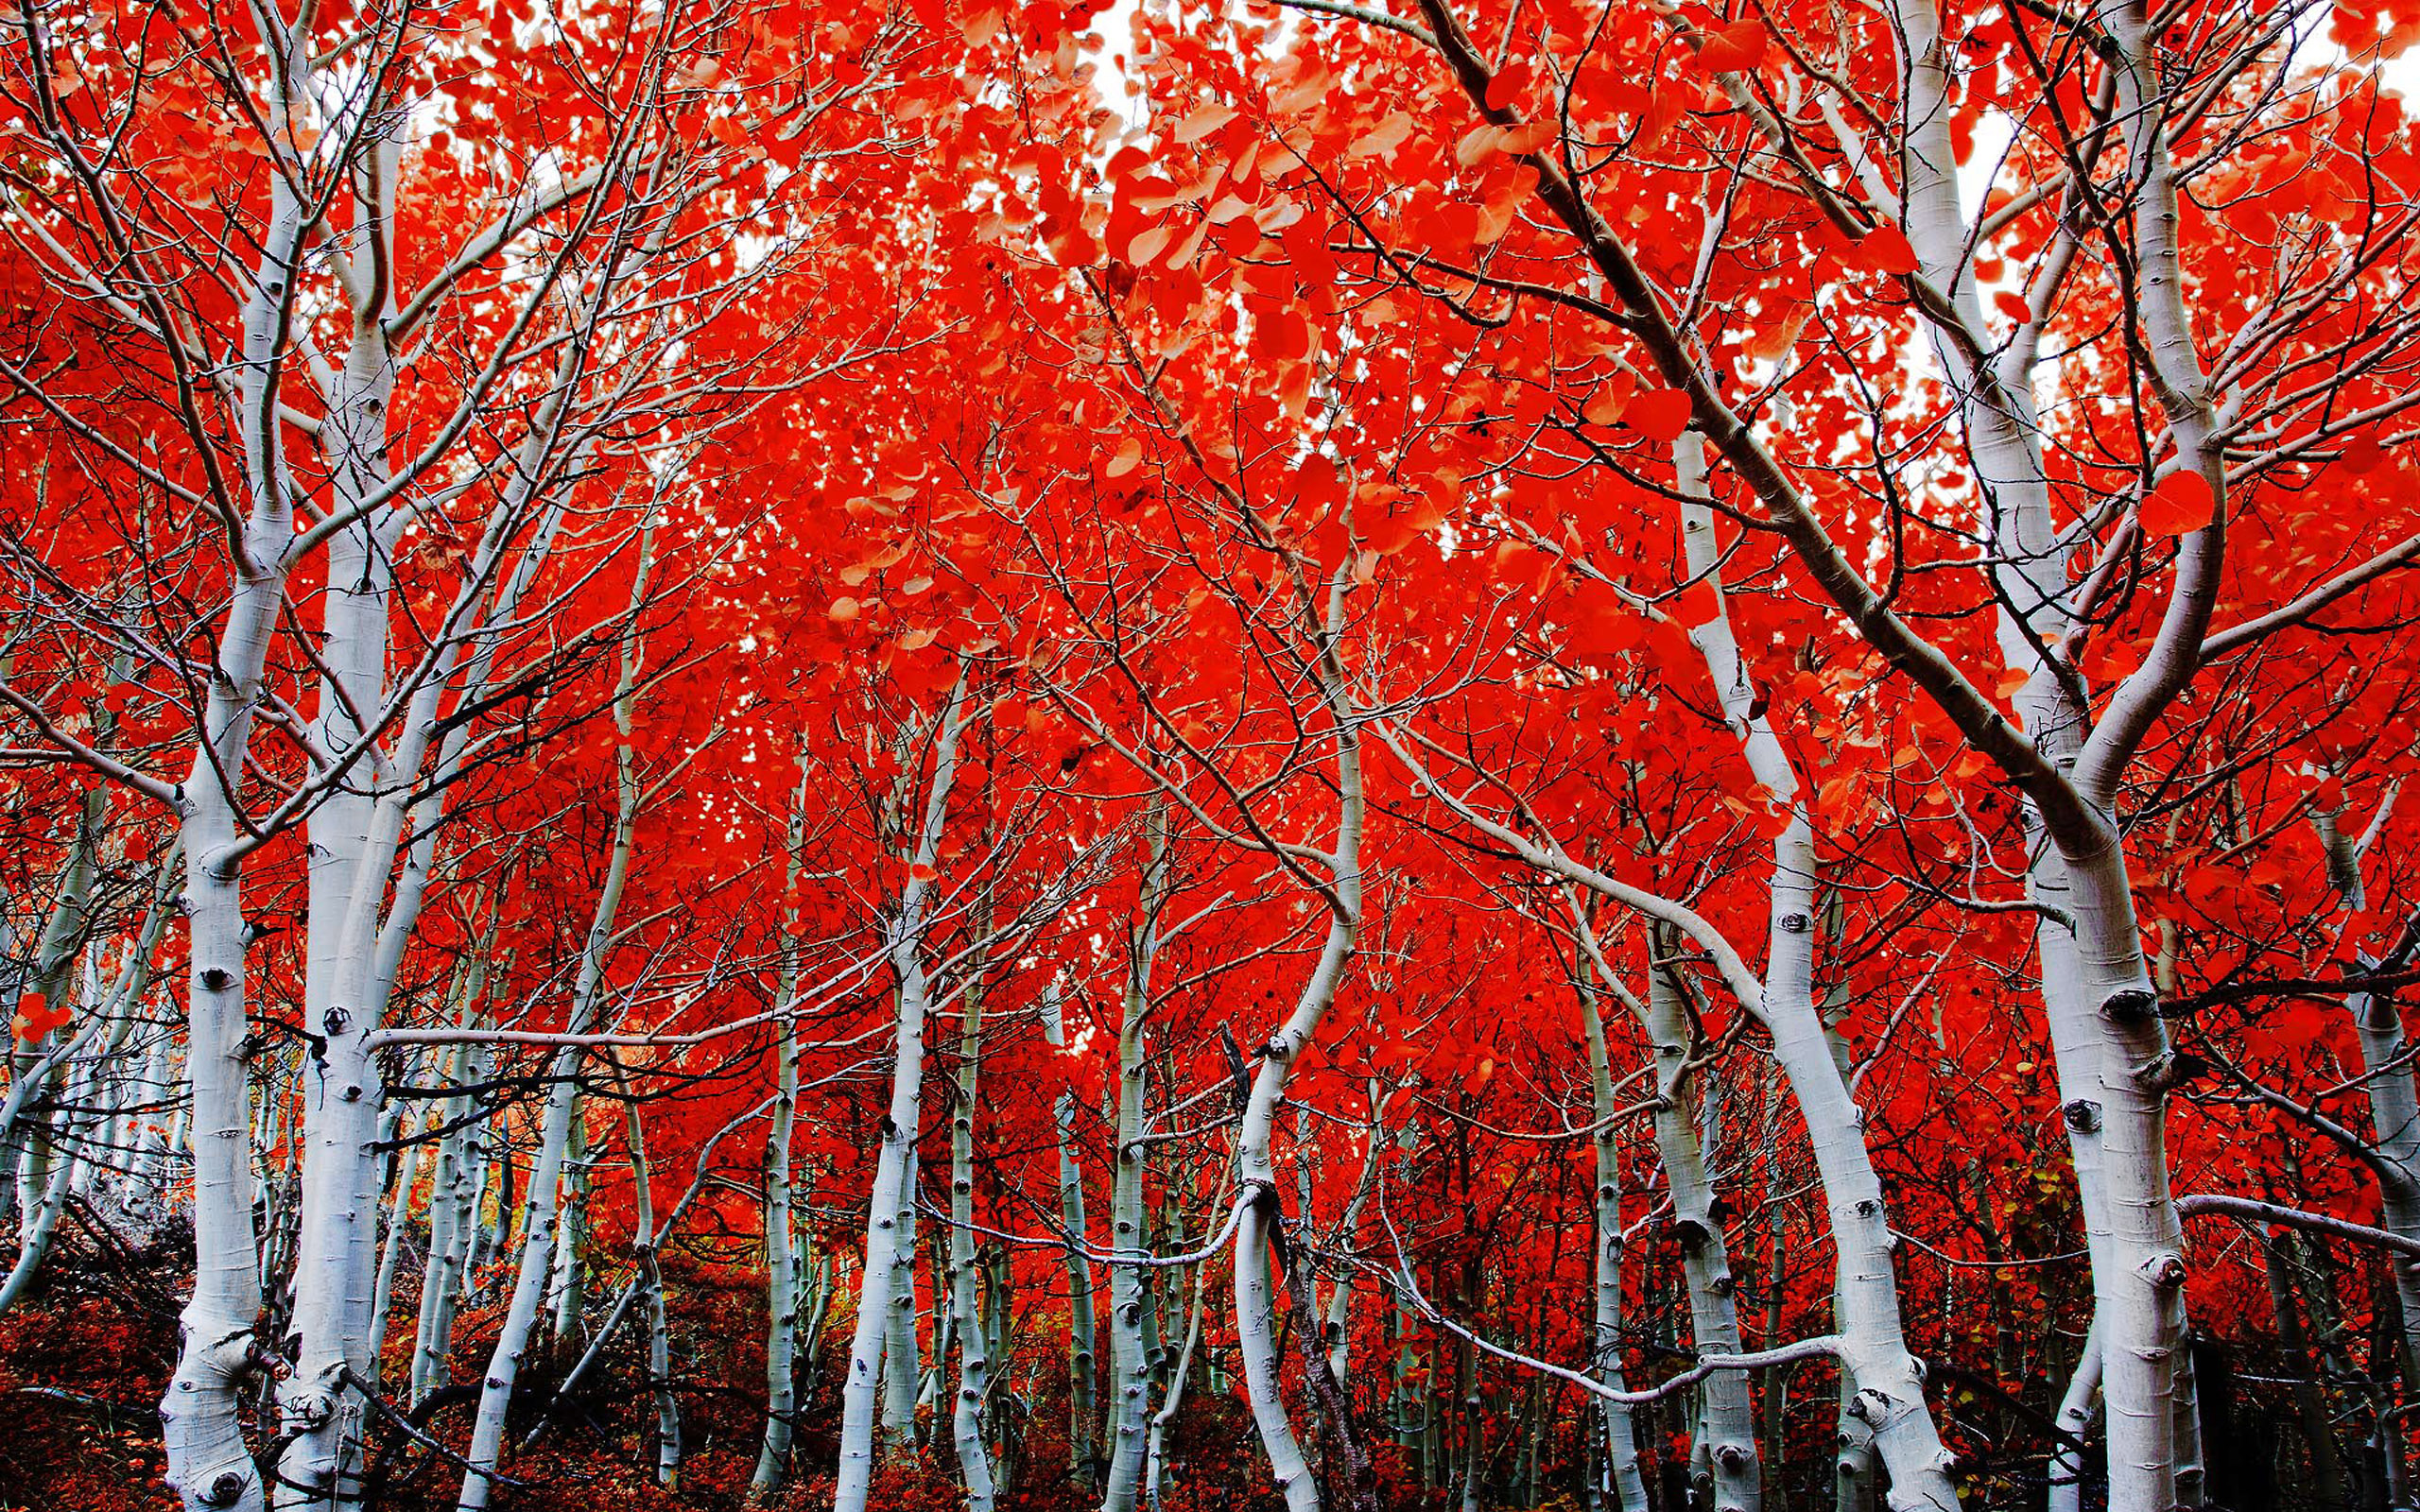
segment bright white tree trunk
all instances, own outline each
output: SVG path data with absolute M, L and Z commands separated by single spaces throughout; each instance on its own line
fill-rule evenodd
M 1092 1477 L 1095 1461 L 1092 1448 L 1096 1413 L 1094 1398 L 1097 1379 L 1095 1301 L 1091 1263 L 1087 1255 L 1088 1230 L 1082 1173 L 1072 1136 L 1076 1106 L 1074 1098 L 1063 1091 L 1054 1103 L 1054 1138 L 1059 1163 L 1059 1187 L 1069 1290 L 1069 1468 L 1080 1480 Z M 1063 1051 L 1065 1038 L 1061 982 L 1055 977 L 1045 990 L 1044 1029 L 1047 1044 Z
M 475 1135 L 477 1124 L 468 1121 L 471 1098 L 451 1096 L 436 1104 L 440 1118 L 458 1123 L 441 1138 L 429 1197 L 427 1248 L 424 1263 L 419 1316 L 408 1400 L 416 1406 L 448 1381 L 453 1320 L 476 1216 L 475 1206 L 481 1160 Z M 446 1080 L 457 1085 L 474 1083 L 485 1075 L 485 1057 L 480 1045 L 460 1045 L 447 1058 Z M 473 972 L 478 973 L 481 964 L 475 959 Z
M 767 1420 L 759 1456 L 751 1480 L 750 1496 L 761 1500 L 778 1490 L 787 1478 L 787 1462 L 797 1411 L 795 1360 L 799 1303 L 790 1179 L 790 1148 L 797 1095 L 796 1055 L 786 1018 L 778 1018 L 773 1054 L 777 1063 L 777 1091 L 764 1155 L 764 1215 L 768 1270 Z
M 1658 1101 L 1652 1119 L 1658 1151 L 1670 1193 L 1693 1330 L 1693 1348 L 1700 1353 L 1743 1353 L 1727 1244 L 1695 1123 L 1698 1099 L 1689 1085 L 1690 1022 L 1682 987 L 1663 958 L 1678 946 L 1665 931 L 1650 930 L 1651 959 L 1641 1022 L 1653 1054 Z M 1716 1512 L 1753 1512 L 1761 1504 L 1761 1480 L 1748 1377 L 1742 1371 L 1720 1371 L 1701 1383 L 1698 1423 Z
M 796 1200 L 792 1181 L 792 1152 L 798 1095 L 798 1053 L 792 1014 L 800 987 L 799 936 L 805 924 L 796 895 L 801 879 L 810 775 L 804 760 L 786 828 L 785 915 L 773 1027 L 776 1091 L 764 1155 L 768 1287 L 767 1422 L 749 1493 L 753 1500 L 769 1497 L 786 1483 L 798 1407 L 796 1359 L 800 1301 Z
M 578 1105 L 579 1047 L 566 1044 L 551 1057 L 552 1086 L 542 1116 L 538 1150 L 528 1178 L 518 1267 L 508 1305 L 485 1374 L 458 1504 L 461 1512 L 476 1512 L 488 1504 L 502 1449 L 509 1404 L 544 1297 L 557 1242 L 563 1167 Z M 640 643 L 635 629 L 625 645 L 614 706 L 619 742 L 616 756 L 616 812 L 608 866 L 585 944 L 563 1030 L 568 1036 L 590 1033 L 600 1011 L 619 907 L 631 868 L 642 791 L 631 739 L 635 695 L 641 664 Z M 652 534 L 643 539 L 631 602 L 644 602 Z
M 960 994 L 961 1023 L 951 1122 L 949 1272 L 949 1303 L 959 1361 L 959 1377 L 952 1406 L 953 1437 L 969 1512 L 992 1512 L 995 1491 L 984 1417 L 991 1387 L 990 1336 L 979 1297 L 980 1265 L 973 1206 L 975 1119 L 983 1043 L 983 984 L 978 980 L 967 983 Z M 988 920 L 989 907 L 977 907 L 977 919 Z M 946 1369 L 946 1360 L 936 1359 L 937 1367 Z
M 1322 693 L 1336 727 L 1339 806 L 1334 848 L 1322 858 L 1328 877 L 1330 925 L 1317 964 L 1288 1020 L 1258 1047 L 1259 1067 L 1253 1079 L 1237 1135 L 1238 1204 L 1234 1277 L 1237 1342 L 1254 1422 L 1289 1512 L 1316 1512 L 1320 1503 L 1317 1486 L 1296 1438 L 1282 1396 L 1275 1324 L 1279 1307 L 1270 1265 L 1271 1222 L 1280 1201 L 1272 1148 L 1275 1115 L 1295 1064 L 1309 1049 L 1352 958 L 1361 920 L 1363 884 L 1359 854 L 1364 816 L 1359 724 L 1334 645 L 1342 628 L 1346 569 L 1340 568 L 1330 593 L 1318 652 Z
M 1623 1345 L 1623 1271 L 1627 1237 L 1622 1222 L 1616 1105 L 1605 1026 L 1598 994 L 1587 987 L 1588 960 L 1583 956 L 1579 966 L 1591 1088 L 1595 1235 L 1593 1285 L 1595 1366 L 1598 1378 L 1614 1390 L 1627 1390 Z M 1647 1512 L 1648 1503 L 1633 1408 L 1601 1397 L 1597 1401 L 1602 1474 L 1590 1487 L 1591 1504 L 1604 1512 Z
M 676 1489 L 683 1447 L 678 1403 L 671 1381 L 668 1310 L 658 1257 L 664 1234 L 656 1226 L 641 1103 L 637 1098 L 625 1096 L 625 1136 L 632 1183 L 634 1254 L 638 1273 L 632 1287 L 644 1302 L 648 1322 L 648 1384 L 656 1412 L 657 1484 L 667 1490 Z M 705 1159 L 701 1153 L 699 1180 L 688 1196 L 702 1189 Z M 665 1226 L 667 1230 L 689 1200 L 686 1195 Z M 602 1345 L 605 1334 L 601 1332 L 591 1351 Z
M 1955 1512 L 1959 1503 L 1947 1474 L 1951 1463 L 1925 1398 L 1923 1370 L 1906 1344 L 1886 1202 L 1863 1136 L 1864 1118 L 1840 1071 L 1813 990 L 1818 854 L 1791 763 L 1758 706 L 1725 609 L 1692 631 L 1744 757 L 1773 803 L 1788 806 L 1789 822 L 1774 841 L 1767 966 L 1761 1005 L 1778 1060 L 1801 1109 L 1828 1208 L 1839 1270 L 1837 1325 L 1842 1366 L 1856 1381 L 1855 1414 L 1873 1432 L 1875 1449 L 1891 1476 L 1893 1507 Z M 1682 489 L 1685 553 L 1691 573 L 1722 599 L 1711 506 L 1703 502 L 1706 475 L 1702 437 L 1690 431 L 1674 447 Z
M 1141 1263 L 1148 1255 L 1145 1195 L 1149 1146 L 1144 1138 L 1147 1094 L 1145 1040 L 1152 968 L 1159 945 L 1160 913 L 1165 904 L 1167 869 L 1166 800 L 1155 798 L 1147 814 L 1137 918 L 1129 923 L 1129 971 L 1118 1034 L 1115 1140 L 1112 1151 L 1112 1258 L 1110 1262 L 1111 1393 L 1105 1428 L 1109 1465 L 1101 1503 L 1102 1512 L 1133 1512 L 1146 1465 L 1151 1352 L 1146 1335 L 1147 1315 L 1153 1305 L 1151 1267 Z
M 928 896 L 958 757 L 966 692 L 962 679 L 942 715 L 935 741 L 934 770 L 897 916 L 890 921 L 885 945 L 898 984 L 895 1052 L 890 1103 L 882 1123 L 880 1153 L 871 1194 L 862 1286 L 848 1374 L 844 1382 L 839 1466 L 834 1512 L 866 1512 L 874 1457 L 879 1393 L 902 1253 L 912 1263 L 912 1236 L 902 1231 L 901 1206 L 913 1200 L 907 1178 L 921 1122 L 925 1020 L 929 1001 L 923 939 Z
M 887 1328 L 883 1345 L 880 1435 L 887 1450 L 903 1450 L 914 1445 L 917 1439 L 917 1410 L 924 1374 L 920 1321 L 925 1314 L 916 1263 L 920 1228 L 918 1204 L 922 1191 L 920 1133 L 910 1137 L 894 1218 L 900 1240 L 891 1261 Z M 936 1334 L 945 1332 L 945 1323 L 937 1321 Z

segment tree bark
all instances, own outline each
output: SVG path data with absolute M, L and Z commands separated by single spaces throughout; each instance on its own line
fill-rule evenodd
M 907 1181 L 921 1122 L 925 1020 L 929 992 L 922 953 L 928 879 L 932 876 L 961 734 L 966 689 L 961 678 L 942 715 L 935 742 L 935 769 L 908 881 L 885 943 L 899 986 L 895 1054 L 889 1108 L 882 1123 L 880 1154 L 870 1197 L 863 1279 L 849 1370 L 844 1384 L 839 1467 L 834 1512 L 865 1512 L 874 1456 L 877 1401 L 902 1253 L 912 1263 L 912 1237 L 902 1232 L 902 1204 L 913 1201 Z

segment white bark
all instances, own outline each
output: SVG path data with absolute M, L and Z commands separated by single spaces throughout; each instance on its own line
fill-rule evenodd
M 1151 1266 L 1138 1263 L 1147 1257 L 1145 1191 L 1149 1147 L 1143 1137 L 1146 1111 L 1145 1035 L 1150 1005 L 1150 977 L 1159 944 L 1160 914 L 1165 904 L 1168 863 L 1165 799 L 1155 799 L 1147 813 L 1138 917 L 1129 925 L 1129 969 L 1117 1040 L 1117 1097 L 1112 1154 L 1112 1259 L 1110 1263 L 1111 1395 L 1106 1424 L 1109 1464 L 1101 1503 L 1102 1512 L 1132 1512 L 1141 1486 L 1146 1460 L 1151 1353 L 1146 1338 L 1147 1314 L 1153 1305 Z M 1124 1256 L 1134 1256 L 1137 1263 L 1120 1263 Z
M 1271 1145 L 1276 1110 L 1295 1064 L 1310 1046 L 1354 954 L 1361 920 L 1363 884 L 1359 856 L 1364 816 L 1359 723 L 1335 650 L 1342 628 L 1347 563 L 1330 589 L 1317 653 L 1322 695 L 1336 728 L 1339 806 L 1334 848 L 1320 859 L 1328 875 L 1330 925 L 1318 963 L 1287 1021 L 1258 1048 L 1259 1068 L 1253 1080 L 1238 1132 L 1239 1220 L 1236 1235 L 1235 1289 L 1237 1341 L 1254 1422 L 1289 1512 L 1317 1512 L 1318 1488 L 1297 1441 L 1280 1392 L 1275 1321 L 1278 1310 L 1270 1261 L 1272 1213 L 1279 1200 Z
M 1928 1507 L 1954 1512 L 1959 1503 L 1947 1474 L 1951 1462 L 1925 1400 L 1922 1369 L 1906 1344 L 1886 1204 L 1862 1132 L 1864 1120 L 1835 1060 L 1812 987 L 1818 856 L 1791 763 L 1759 709 L 1725 609 L 1693 632 L 1744 758 L 1774 803 L 1787 806 L 1789 820 L 1774 843 L 1770 896 L 1769 959 L 1760 1005 L 1780 1064 L 1805 1118 L 1836 1245 L 1841 1362 L 1856 1383 L 1856 1414 L 1873 1431 L 1875 1449 L 1890 1475 L 1893 1510 Z M 1703 440 L 1692 431 L 1676 442 L 1676 462 L 1684 489 L 1684 546 L 1690 570 L 1721 596 L 1711 507 L 1704 502 Z
M 561 1219 L 547 1283 L 552 1309 L 551 1347 L 557 1360 L 566 1365 L 578 1355 L 585 1308 L 585 1264 L 582 1241 L 589 1191 L 589 1150 L 585 1118 L 575 1114 L 571 1122 L 565 1160 Z
M 256 278 L 243 310 L 234 419 L 244 448 L 249 514 L 244 524 L 233 595 L 218 642 L 195 758 L 177 794 L 187 871 L 184 896 L 190 938 L 187 1026 L 194 1228 L 198 1259 L 193 1295 L 182 1314 L 180 1361 L 162 1407 L 168 1480 L 190 1512 L 260 1512 L 265 1491 L 236 1418 L 239 1389 L 251 1370 L 262 1287 L 252 1219 L 243 902 L 237 808 L 252 728 L 294 544 L 293 502 L 278 445 L 274 369 L 284 354 L 282 331 L 289 285 L 302 263 L 303 217 L 285 175 L 272 173 Z M 285 83 L 269 121 L 273 134 L 290 127 L 285 105 L 302 39 L 277 37 L 269 50 Z
M 786 828 L 785 915 L 773 1030 L 776 1091 L 764 1153 L 766 1260 L 768 1276 L 767 1418 L 763 1440 L 748 1491 L 752 1500 L 769 1497 L 785 1484 L 798 1407 L 796 1358 L 800 1299 L 797 1228 L 790 1163 L 798 1096 L 796 1030 L 791 1015 L 799 989 L 799 937 L 804 916 L 795 898 L 804 864 L 804 840 L 811 777 L 804 761 Z
M 1093 1476 L 1095 1461 L 1092 1450 L 1096 1409 L 1094 1400 L 1097 1374 L 1095 1301 L 1091 1263 L 1086 1252 L 1088 1234 L 1082 1171 L 1076 1155 L 1072 1134 L 1076 1104 L 1072 1096 L 1063 1091 L 1054 1104 L 1054 1137 L 1058 1156 L 1062 1226 L 1068 1239 L 1065 1247 L 1069 1292 L 1069 1468 L 1082 1480 Z M 1055 977 L 1045 990 L 1044 1029 L 1047 1044 L 1063 1050 L 1065 1040 L 1061 981 Z
M 18 1201 L 20 1258 L 6 1294 L 13 1301 L 46 1251 L 65 1189 L 51 1196 L 52 1120 L 35 1108 L 73 1055 L 53 1053 L 74 1041 L 96 1038 L 97 1023 L 77 1033 L 72 1022 L 37 1040 L 8 1035 L 13 1059 L 9 1095 L 0 1110 L 0 1161 Z M 74 830 L 43 929 L 36 944 L 27 981 L 33 992 L 52 1007 L 65 1007 L 77 1002 L 77 961 L 84 944 L 101 831 L 108 810 L 108 789 L 95 786 L 77 807 Z M 0 1221 L 8 1215 L 7 1204 L 0 1202 Z
M 1579 965 L 1583 1028 L 1588 1048 L 1593 1123 L 1595 1246 L 1593 1282 L 1595 1366 L 1599 1380 L 1617 1392 L 1627 1389 L 1623 1349 L 1623 1276 L 1626 1238 L 1622 1219 L 1616 1106 L 1604 1022 L 1598 996 L 1587 985 L 1588 962 L 1584 954 Z M 1646 1512 L 1649 1507 L 1633 1410 L 1629 1405 L 1601 1397 L 1598 1399 L 1599 1477 L 1590 1486 L 1591 1505 L 1602 1512 Z
M 476 1512 L 488 1504 L 503 1444 L 507 1410 L 544 1297 L 557 1239 L 562 1170 L 578 1103 L 579 1047 L 567 1044 L 551 1058 L 552 1085 L 542 1118 L 538 1151 L 529 1173 L 519 1263 L 510 1297 L 485 1373 L 458 1505 L 461 1512 Z M 642 792 L 631 739 L 635 693 L 641 662 L 640 643 L 634 630 L 625 647 L 614 708 L 619 741 L 616 756 L 617 806 L 608 866 L 587 937 L 565 1022 L 565 1034 L 587 1033 L 599 1015 L 619 906 L 631 872 Z M 644 537 L 632 591 L 634 606 L 647 593 L 652 534 Z
M 881 1435 L 886 1450 L 905 1450 L 917 1441 L 917 1411 L 924 1375 L 920 1323 L 925 1312 L 915 1263 L 920 1228 L 917 1207 L 921 1194 L 919 1132 L 910 1136 L 895 1217 L 900 1241 L 892 1258 L 888 1318 L 882 1359 Z M 945 1332 L 945 1324 L 937 1324 L 937 1335 Z
M 922 946 L 929 893 L 962 730 L 966 689 L 961 679 L 941 717 L 935 739 L 934 771 L 913 850 L 911 870 L 885 944 L 898 983 L 898 1015 L 891 1091 L 869 1206 L 863 1280 L 849 1370 L 844 1383 L 839 1469 L 835 1495 L 835 1512 L 865 1512 L 874 1459 L 877 1400 L 901 1255 L 905 1251 L 912 1264 L 912 1240 L 901 1231 L 900 1210 L 908 1195 L 908 1169 L 921 1124 L 925 1019 L 929 996 Z
M 418 1181 L 424 1151 L 405 1142 L 413 1123 L 400 1108 L 391 1108 L 382 1115 L 379 1139 L 389 1148 L 382 1164 L 380 1247 L 371 1311 L 371 1333 L 363 1343 L 370 1372 L 363 1378 L 372 1389 L 383 1390 L 383 1353 L 394 1280 L 401 1264 L 404 1238 L 408 1228 L 410 1198 Z
M 415 1407 L 449 1381 L 451 1328 L 476 1219 L 475 1205 L 481 1161 L 475 1137 L 476 1124 L 468 1120 L 473 1099 L 450 1096 L 437 1104 L 436 1114 L 444 1121 L 459 1121 L 440 1141 L 428 1204 L 428 1231 L 408 1400 Z M 483 1047 L 472 1044 L 455 1046 L 447 1058 L 446 1079 L 458 1085 L 475 1082 L 486 1074 Z M 471 971 L 481 974 L 483 960 L 475 957 Z
M 752 1498 L 762 1499 L 778 1490 L 787 1478 L 787 1463 L 796 1414 L 795 1353 L 799 1306 L 789 1167 L 791 1136 L 797 1092 L 795 1054 L 786 1022 L 777 1034 L 773 1054 L 779 1065 L 775 1107 L 765 1152 L 765 1214 L 768 1283 L 767 1405 L 765 1432 L 749 1490 Z
M 638 1274 L 633 1285 L 645 1303 L 648 1323 L 648 1383 L 654 1407 L 658 1485 L 668 1491 L 677 1488 L 683 1444 L 678 1404 L 671 1382 L 668 1306 L 658 1259 L 663 1238 L 704 1182 L 705 1160 L 720 1135 L 700 1154 L 700 1177 L 660 1230 L 654 1220 L 650 1174 L 640 1102 L 634 1097 L 625 1097 L 625 1135 L 632 1180 L 634 1252 Z M 602 1332 L 592 1350 L 604 1341 Z
M 979 1263 L 977 1236 L 973 1226 L 974 1124 L 983 1043 L 983 984 L 969 982 L 960 994 L 961 1023 L 951 1123 L 949 1269 L 949 1302 L 959 1360 L 959 1377 L 952 1408 L 953 1437 L 969 1512 L 992 1512 L 994 1495 L 992 1460 L 985 1434 L 985 1411 L 991 1387 L 990 1335 L 978 1297 Z M 976 918 L 988 923 L 990 909 L 978 906 Z
M 1742 1354 L 1727 1237 L 1714 1211 L 1714 1191 L 1705 1167 L 1695 1119 L 1697 1099 L 1690 1084 L 1691 1036 L 1683 988 L 1664 959 L 1651 959 L 1641 1022 L 1653 1051 L 1658 1097 L 1653 1122 L 1658 1151 L 1670 1192 L 1697 1353 Z M 1716 1512 L 1753 1512 L 1761 1504 L 1761 1470 L 1755 1442 L 1750 1384 L 1744 1372 L 1718 1372 L 1703 1383 L 1697 1423 Z M 1660 930 L 1648 932 L 1655 957 L 1669 954 L 1675 942 Z

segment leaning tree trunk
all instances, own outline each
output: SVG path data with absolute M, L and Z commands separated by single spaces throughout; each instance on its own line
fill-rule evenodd
M 1342 629 L 1346 570 L 1341 567 L 1330 591 L 1318 650 L 1322 691 L 1336 726 L 1339 809 L 1336 841 L 1323 860 L 1328 875 L 1329 927 L 1318 963 L 1287 1021 L 1258 1047 L 1259 1068 L 1252 1080 L 1237 1135 L 1238 1204 L 1234 1273 L 1237 1342 L 1254 1423 L 1289 1512 L 1317 1512 L 1319 1489 L 1295 1435 L 1281 1391 L 1275 1321 L 1279 1311 L 1270 1262 L 1279 1198 L 1272 1147 L 1275 1116 L 1295 1064 L 1309 1050 L 1355 951 L 1364 902 L 1359 853 L 1364 816 L 1359 718 L 1351 706 L 1346 676 L 1337 657 L 1336 641 Z
M 1961 1504 L 1947 1474 L 1951 1463 L 1924 1395 L 1924 1372 L 1907 1345 L 1887 1206 L 1863 1133 L 1864 1118 L 1836 1060 L 1812 985 L 1819 859 L 1794 766 L 1772 730 L 1739 653 L 1722 593 L 1703 438 L 1691 431 L 1674 444 L 1682 493 L 1685 554 L 1690 573 L 1715 591 L 1718 614 L 1692 631 L 1744 759 L 1773 801 L 1788 806 L 1789 821 L 1772 845 L 1767 971 L 1760 1001 L 1777 1059 L 1802 1111 L 1830 1216 L 1838 1273 L 1837 1306 L 1842 1366 L 1854 1380 L 1853 1412 L 1873 1435 L 1873 1446 L 1891 1480 L 1894 1506 L 1954 1512 Z
M 874 1457 L 878 1398 L 903 1250 L 912 1263 L 911 1240 L 902 1232 L 901 1212 L 908 1196 L 908 1175 L 921 1122 L 925 1020 L 930 992 L 922 951 L 929 879 L 935 875 L 937 853 L 958 755 L 966 691 L 962 676 L 943 713 L 935 743 L 935 769 L 900 908 L 888 932 L 887 950 L 898 985 L 895 1056 L 888 1111 L 882 1123 L 880 1152 L 869 1204 L 863 1280 L 849 1368 L 844 1383 L 840 1451 L 834 1512 L 866 1512 Z
M 553 1084 L 541 1120 L 539 1147 L 529 1176 L 519 1263 L 512 1290 L 484 1378 L 458 1503 L 459 1512 L 476 1512 L 488 1504 L 501 1453 L 510 1400 L 544 1297 L 558 1239 L 563 1166 L 578 1108 L 579 1046 L 566 1043 L 551 1058 Z M 606 992 L 605 971 L 611 955 L 619 906 L 631 867 L 642 793 L 631 734 L 641 658 L 635 636 L 625 647 L 614 712 L 619 741 L 616 756 L 617 806 L 608 868 L 584 947 L 563 1033 L 576 1037 L 591 1033 Z M 643 547 L 638 593 L 647 578 Z

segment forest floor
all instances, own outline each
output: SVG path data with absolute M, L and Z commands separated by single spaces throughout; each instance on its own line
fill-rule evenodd
M 191 1257 L 172 1243 L 137 1254 L 72 1214 L 30 1295 L 0 1322 L 0 1512 L 164 1512 L 178 1503 L 167 1485 L 156 1408 L 175 1366 L 179 1312 Z M 666 1256 L 685 1447 L 675 1488 L 658 1486 L 637 1330 L 610 1346 L 598 1385 L 537 1449 L 514 1453 L 505 1469 L 515 1484 L 495 1495 L 496 1512 L 739 1512 L 761 1435 L 764 1324 L 761 1280 L 742 1269 Z M 1249 1418 L 1236 1401 L 1197 1397 L 1177 1428 L 1178 1463 L 1221 1467 L 1216 1477 L 1182 1475 L 1161 1512 L 1258 1512 L 1283 1504 L 1260 1474 Z M 1063 1397 L 1035 1401 L 1005 1512 L 1072 1512 L 1095 1502 L 1066 1466 Z M 838 1448 L 838 1376 L 847 1339 L 832 1335 L 796 1435 L 800 1479 L 769 1504 L 776 1512 L 804 1512 L 828 1505 Z M 369 1466 L 369 1503 L 379 1512 L 441 1512 L 454 1506 L 459 1472 L 391 1429 L 376 1437 Z M 942 1512 L 964 1505 L 944 1449 L 931 1448 L 887 1462 L 871 1500 L 881 1512 Z M 526 1436 L 562 1369 L 552 1360 L 525 1368 L 512 1439 Z M 424 1418 L 443 1438 L 459 1439 L 474 1402 L 474 1389 L 460 1381 Z M 483 1355 L 493 1299 L 466 1310 L 455 1357 L 458 1378 Z M 407 1368 L 408 1329 L 389 1343 L 389 1373 Z M 393 1316 L 408 1320 L 414 1306 L 400 1282 Z M 249 1423 L 256 1448 L 274 1436 Z M 1420 1498 L 1387 1498 L 1390 1507 L 1418 1505 Z

